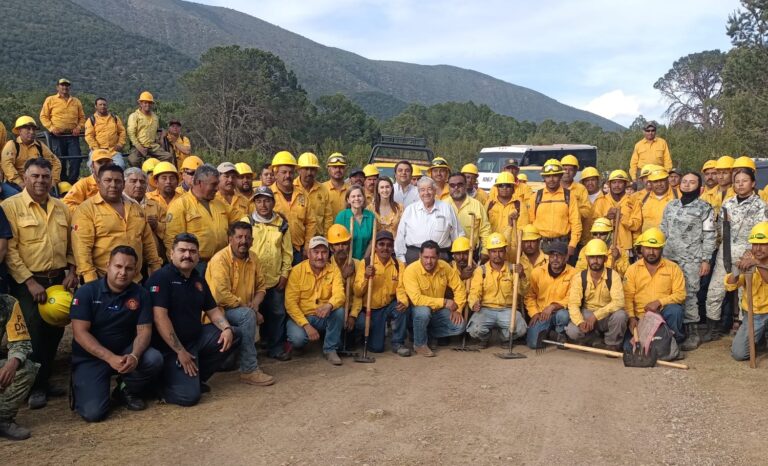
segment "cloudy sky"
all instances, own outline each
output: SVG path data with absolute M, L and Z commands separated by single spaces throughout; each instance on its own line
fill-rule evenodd
M 731 48 L 724 28 L 728 15 L 739 7 L 738 0 L 623 0 L 541 0 L 537 1 L 507 0 L 462 1 L 456 0 L 259 0 L 193 0 L 198 2 L 234 8 L 326 45 L 341 48 L 372 59 L 393 60 L 429 65 L 447 64 L 476 70 L 509 82 L 531 88 L 572 106 L 588 110 L 628 126 L 639 113 L 649 118 L 661 119 L 666 106 L 652 86 L 678 58 L 697 51 Z

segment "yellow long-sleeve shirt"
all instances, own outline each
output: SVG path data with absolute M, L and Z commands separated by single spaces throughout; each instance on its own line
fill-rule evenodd
M 553 303 L 558 303 L 566 309 L 568 304 L 568 294 L 573 276 L 577 273 L 575 269 L 567 264 L 565 268 L 556 278 L 550 275 L 548 267 L 534 267 L 531 272 L 530 283 L 524 299 L 527 312 L 530 318 L 542 312 L 543 309 Z
M 228 201 L 219 190 L 216 194 L 216 199 L 220 200 L 221 202 L 229 205 L 239 218 L 250 215 L 254 210 L 251 203 L 248 199 L 241 195 L 236 192 L 231 196 L 231 201 Z
M 344 183 L 340 189 L 336 189 L 330 180 L 329 180 L 321 184 L 326 187 L 329 195 L 329 202 L 331 206 L 331 218 L 335 219 L 336 215 L 347 207 L 346 202 L 346 195 L 349 188 L 350 187 L 348 183 Z
M 109 113 L 103 117 L 97 113 L 92 116 L 93 122 L 90 117 L 85 120 L 85 141 L 91 150 L 100 149 L 113 149 L 118 146 L 124 146 L 126 142 L 126 130 L 120 118 L 113 114 Z
M 482 307 L 497 309 L 510 309 L 513 303 L 514 285 L 514 275 L 510 271 L 506 262 L 498 271 L 490 262 L 476 268 L 473 274 L 471 281 L 469 295 L 469 306 L 472 307 L 479 301 Z
M 130 114 L 127 121 L 127 135 L 134 147 L 140 146 L 156 150 L 160 147 L 157 141 L 157 131 L 159 127 L 159 120 L 156 114 L 152 112 L 148 115 L 144 114 L 140 109 L 138 109 Z
M 590 273 L 587 271 L 587 282 L 585 291 L 583 293 L 582 272 L 576 273 L 571 280 L 568 298 L 568 309 L 571 321 L 575 325 L 579 325 L 584 322 L 582 311 L 584 309 L 591 311 L 599 321 L 615 312 L 624 308 L 624 292 L 620 276 L 612 270 L 611 286 L 608 290 L 607 275 L 607 267 L 602 273 L 596 285 Z
M 527 291 L 530 286 L 530 280 L 534 268 L 542 267 L 545 268 L 548 266 L 548 256 L 541 251 L 533 264 L 525 254 L 521 254 L 521 258 L 520 262 L 523 267 L 523 275 L 521 275 L 521 281 L 519 287 L 519 296 L 524 297 L 527 293 Z
M 303 188 L 309 199 L 310 210 L 314 215 L 316 224 L 315 229 L 315 235 L 325 236 L 327 231 L 334 222 L 335 216 L 332 215 L 332 207 L 328 190 L 322 183 L 315 182 L 312 187 L 308 190 L 302 185 L 298 176 L 294 181 L 294 186 Z
M 637 261 L 630 266 L 624 276 L 624 290 L 626 309 L 629 317 L 641 318 L 645 313 L 644 307 L 649 303 L 658 300 L 664 307 L 668 304 L 681 304 L 685 301 L 686 293 L 684 277 L 681 269 L 674 263 L 662 257 L 655 273 L 651 275 L 642 259 Z
M 485 206 L 489 198 L 488 194 L 485 190 L 478 188 L 472 193 L 471 197 L 472 197 L 481 203 L 481 204 Z
M 616 271 L 619 275 L 623 276 L 630 264 L 629 263 L 628 250 L 620 250 L 620 256 L 618 260 L 614 262 L 612 253 L 608 255 L 605 263 L 605 267 L 609 267 Z M 575 267 L 578 271 L 587 270 L 588 266 L 587 258 L 584 249 L 582 249 L 579 254 Z
M 664 209 L 669 202 L 676 198 L 676 194 L 670 189 L 660 198 L 651 192 L 635 203 L 630 221 L 632 231 L 638 231 L 643 232 L 654 227 L 659 227 L 662 220 Z
M 249 305 L 257 293 L 266 291 L 264 280 L 260 263 L 256 255 L 250 250 L 247 258 L 243 259 L 237 257 L 233 254 L 231 246 L 228 245 L 213 256 L 207 265 L 205 278 L 211 290 L 212 295 L 219 306 L 226 310 Z
M 373 254 L 373 258 L 374 276 L 372 280 L 371 309 L 378 309 L 387 306 L 395 299 L 399 302 L 403 303 L 407 305 L 409 302 L 403 282 L 403 278 L 406 265 L 399 261 L 396 267 L 395 263 L 396 259 L 393 257 L 384 265 L 377 254 Z M 367 299 L 368 281 L 365 277 L 365 261 L 360 261 L 356 267 L 354 285 L 354 293 L 364 304 Z M 353 312 L 353 318 L 358 316 L 360 310 Z
M 17 137 L 15 141 L 19 148 L 17 153 L 16 146 L 13 140 L 6 143 L 0 156 L 0 167 L 2 170 L 4 180 L 19 184 L 23 183 L 24 164 L 30 159 L 42 156 L 52 164 L 52 180 L 54 186 L 61 181 L 61 162 L 45 144 L 36 141 L 28 145 L 22 142 L 21 137 Z
M 630 228 L 632 224 L 631 220 L 633 209 L 633 197 L 625 195 L 617 202 L 610 194 L 599 196 L 594 203 L 591 216 L 592 220 L 602 217 L 606 217 L 610 208 L 615 208 L 620 210 L 620 222 L 618 234 L 618 238 L 615 243 L 620 250 L 628 250 L 632 248 L 633 243 L 632 238 L 633 236 Z
M 460 312 L 466 303 L 467 297 L 465 286 L 456 270 L 445 261 L 439 260 L 435 270 L 431 273 L 427 272 L 419 260 L 406 267 L 403 280 L 407 295 L 413 306 L 427 306 L 433 311 L 438 311 L 444 307 L 446 288 L 452 288 L 454 299 Z
M 293 247 L 298 250 L 308 243 L 315 234 L 316 228 L 316 217 L 311 213 L 311 209 L 308 197 L 304 189 L 300 187 L 294 187 L 290 202 L 286 199 L 282 192 L 278 189 L 277 184 L 273 184 L 271 188 L 274 194 L 275 202 L 274 210 L 280 213 L 287 218 L 289 223 Z
M 167 133 L 163 144 L 167 147 L 167 151 L 174 155 L 176 162 L 177 169 L 180 170 L 184 160 L 188 155 L 187 153 L 191 152 L 191 142 L 187 136 L 181 135 L 177 137 Z
M 364 304 L 364 300 L 355 293 L 354 287 L 355 275 L 360 269 L 365 267 L 363 261 L 353 258 L 352 261 L 356 272 L 350 278 L 350 308 L 346 311 L 353 317 L 357 317 L 359 314 Z M 346 298 L 346 280 L 344 280 L 343 276 L 341 268 L 333 257 L 329 260 L 335 268 L 341 274 L 344 281 L 345 291 L 345 300 Z
M 667 142 L 662 137 L 656 137 L 650 141 L 644 138 L 636 143 L 634 147 L 630 162 L 630 175 L 634 181 L 637 177 L 638 170 L 648 164 L 654 164 L 664 167 L 667 171 L 671 170 L 673 166 L 671 157 Z
M 45 209 L 31 198 L 25 188 L 20 194 L 5 200 L 0 206 L 3 210 L 11 227 L 12 236 L 8 242 L 8 250 L 5 260 L 12 278 L 18 283 L 22 283 L 31 277 L 34 272 L 45 272 L 60 269 L 75 264 L 70 238 L 70 212 L 60 200 L 49 197 Z
M 725 200 L 729 199 L 735 195 L 732 185 L 724 192 L 721 190 L 719 185 L 711 189 L 705 190 L 700 196 L 701 199 L 707 202 L 712 206 L 716 216 L 718 215 L 721 207 Z M 761 192 L 761 198 L 764 196 Z
M 759 271 L 755 271 L 752 276 L 753 314 L 768 314 L 768 284 L 764 281 Z M 729 282 L 733 274 L 728 273 L 724 279 L 725 287 L 726 291 L 734 291 L 739 288 L 746 288 L 746 276 L 743 274 L 739 275 L 737 282 L 733 284 Z M 747 295 L 744 291 L 741 300 L 741 309 L 748 309 Z
M 167 202 L 160 192 L 157 190 L 145 193 L 146 198 L 150 199 L 156 202 L 162 206 L 167 210 L 171 203 L 177 199 L 183 196 L 185 192 L 179 188 L 174 192 L 174 196 L 169 203 Z
M 98 183 L 94 175 L 93 175 L 79 179 L 66 194 L 62 200 L 72 213 L 73 213 L 76 208 L 86 200 L 94 196 L 99 193 Z
M 334 310 L 344 305 L 345 299 L 344 282 L 338 268 L 334 267 L 330 262 L 316 275 L 312 269 L 308 260 L 305 260 L 291 270 L 285 292 L 285 306 L 288 315 L 300 328 L 309 323 L 306 316 L 315 315 L 318 307 L 327 303 L 331 305 Z
M 265 287 L 269 289 L 277 285 L 281 277 L 288 278 L 291 268 L 293 256 L 293 248 L 291 242 L 290 232 L 286 230 L 282 233 L 281 228 L 284 222 L 282 217 L 276 215 L 270 223 L 261 223 L 250 221 L 253 227 L 253 236 L 254 240 L 251 249 L 257 256 L 262 266 L 262 272 L 264 276 Z
M 529 220 L 544 238 L 554 238 L 570 235 L 569 246 L 576 247 L 581 237 L 582 231 L 582 226 L 578 200 L 572 195 L 569 203 L 565 203 L 565 193 L 561 186 L 554 193 L 545 188 L 540 191 L 542 195 L 541 200 L 537 208 L 536 203 L 537 194 L 533 196 L 528 207 Z
M 527 204 L 522 198 L 513 195 L 509 202 L 505 204 L 497 198 L 488 200 L 485 206 L 487 210 L 491 232 L 503 234 L 507 241 L 507 260 L 511 262 L 515 260 L 517 248 L 517 235 L 509 223 L 509 216 L 514 212 L 518 212 L 517 229 L 520 230 L 530 223 Z
M 467 238 L 470 238 L 473 225 L 474 225 L 474 236 L 471 250 L 475 250 L 479 244 L 483 255 L 488 253 L 485 247 L 486 241 L 492 230 L 486 210 L 480 202 L 473 198 L 467 196 L 459 209 L 456 204 L 453 198 L 449 197 L 447 202 L 454 210 Z
M 82 104 L 78 98 L 71 96 L 65 98 L 57 94 L 46 97 L 40 112 L 40 120 L 43 126 L 50 131 L 58 131 L 66 133 L 70 133 L 73 129 L 78 128 L 82 129 L 85 123 L 85 117 Z
M 218 251 L 228 244 L 227 232 L 229 224 L 241 219 L 244 215 L 239 215 L 227 204 L 217 199 L 208 202 L 207 207 L 196 198 L 191 190 L 174 201 L 168 207 L 167 221 L 165 239 L 166 250 L 170 253 L 175 236 L 184 232 L 193 234 L 199 239 L 199 251 L 201 260 L 209 260 Z
M 165 246 L 164 242 L 165 236 L 165 232 L 167 225 L 167 208 L 153 199 L 149 198 L 145 195 L 144 199 L 140 203 L 141 206 L 147 219 L 153 216 L 157 219 L 157 225 L 153 232 L 158 251 L 161 258 L 165 257 Z
M 124 217 L 119 215 L 115 209 L 104 200 L 100 193 L 82 203 L 75 211 L 72 217 L 72 244 L 78 273 L 86 283 L 105 275 L 111 251 L 116 247 L 122 245 L 132 246 L 138 255 L 137 271 L 141 270 L 142 264 L 146 261 L 150 273 L 160 268 L 162 264 L 152 232 L 145 219 L 145 214 L 137 202 L 123 196 Z M 137 284 L 143 278 L 138 271 L 134 280 Z

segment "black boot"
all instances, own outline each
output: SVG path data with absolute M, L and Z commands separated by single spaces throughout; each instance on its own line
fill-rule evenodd
M 697 323 L 689 323 L 685 324 L 686 338 L 680 346 L 681 350 L 686 351 L 691 351 L 696 349 L 700 344 L 701 340 L 698 333 Z
M 700 343 L 704 343 L 718 340 L 722 337 L 721 324 L 721 320 L 714 320 L 707 318 L 707 326 L 705 332 L 700 337 Z

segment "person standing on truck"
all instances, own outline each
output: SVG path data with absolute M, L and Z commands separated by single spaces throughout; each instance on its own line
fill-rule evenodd
M 57 84 L 57 94 L 46 97 L 40 112 L 40 120 L 42 124 L 50 133 L 51 150 L 62 160 L 63 172 L 63 179 L 71 183 L 75 183 L 79 177 L 81 158 L 81 154 L 79 138 L 81 131 L 85 124 L 85 117 L 82 103 L 75 97 L 71 96 L 70 91 L 71 82 L 65 78 L 60 78 Z
M 637 142 L 634 147 L 630 162 L 630 174 L 635 181 L 639 176 L 639 171 L 644 165 L 653 164 L 661 166 L 669 172 L 673 167 L 672 161 L 667 142 L 662 138 L 657 136 L 657 122 L 651 121 L 644 126 L 644 138 Z
M 95 113 L 87 118 L 85 122 L 85 140 L 90 149 L 89 158 L 89 163 L 94 151 L 98 149 L 105 149 L 116 153 L 113 157 L 114 162 L 124 168 L 125 163 L 121 154 L 126 142 L 126 130 L 121 119 L 113 113 L 109 112 L 108 102 L 105 98 L 100 97 L 95 100 Z

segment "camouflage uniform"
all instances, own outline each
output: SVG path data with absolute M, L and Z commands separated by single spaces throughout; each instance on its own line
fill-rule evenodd
M 750 247 L 748 237 L 751 230 L 757 223 L 768 220 L 768 209 L 765 202 L 756 194 L 754 194 L 739 204 L 736 196 L 730 198 L 724 202 L 719 212 L 717 226 L 719 235 L 722 239 L 722 229 L 725 209 L 728 213 L 730 221 L 731 251 L 732 261 L 734 265 Z M 723 249 L 722 244 L 718 251 L 709 287 L 706 306 L 707 318 L 716 321 L 721 320 L 723 299 L 725 295 L 724 280 L 726 273 L 723 258 Z
M 675 199 L 667 204 L 664 210 L 662 221 L 660 227 L 667 239 L 664 249 L 664 256 L 677 264 L 682 269 L 686 284 L 686 293 L 684 323 L 695 323 L 699 321 L 698 303 L 697 294 L 700 283 L 700 268 L 703 261 L 710 260 L 716 245 L 716 232 L 715 217 L 713 209 L 708 203 L 700 199 L 696 199 L 684 206 L 680 199 Z
M 28 359 L 32 351 L 31 341 L 23 315 L 17 301 L 9 295 L 0 295 L 0 340 L 2 340 L 3 334 L 7 334 L 8 344 L 8 359 L 15 358 L 20 362 L 12 383 L 4 391 L 0 389 L 0 422 L 8 422 L 13 421 L 20 405 L 26 399 L 35 378 L 40 365 Z M 6 366 L 7 360 L 3 358 L 0 362 L 0 367 Z

